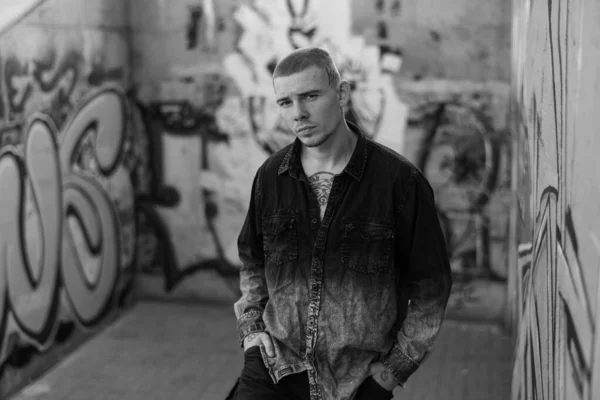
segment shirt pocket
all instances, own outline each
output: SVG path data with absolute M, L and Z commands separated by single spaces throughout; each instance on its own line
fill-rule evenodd
M 298 256 L 298 239 L 296 217 L 293 215 L 274 215 L 269 217 L 263 218 L 262 222 L 263 228 L 263 241 L 265 258 L 268 263 L 278 266 L 296 259 Z
M 392 253 L 394 238 L 394 233 L 393 228 L 387 225 L 380 223 L 365 221 L 349 221 L 344 224 L 344 229 L 341 246 L 341 261 L 343 266 L 357 272 L 368 274 L 375 274 L 388 270 L 392 260 Z

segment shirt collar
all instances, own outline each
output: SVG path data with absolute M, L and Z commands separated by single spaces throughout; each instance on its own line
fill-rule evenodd
M 348 174 L 358 181 L 362 179 L 366 164 L 368 152 L 367 145 L 368 141 L 357 125 L 349 121 L 346 121 L 350 129 L 357 134 L 358 138 L 355 148 L 351 157 L 343 172 Z M 281 163 L 278 174 L 281 175 L 289 171 L 290 176 L 298 180 L 301 175 L 302 167 L 300 158 L 301 142 L 297 137 L 292 146 L 290 146 Z

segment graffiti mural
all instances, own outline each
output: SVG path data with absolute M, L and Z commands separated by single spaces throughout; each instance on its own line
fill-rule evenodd
M 199 139 L 199 153 L 201 157 L 201 170 L 207 169 L 212 144 L 229 143 L 228 137 L 216 128 L 213 115 L 184 101 L 157 102 L 146 105 L 139 104 L 140 122 L 148 138 L 152 138 L 150 153 L 153 157 L 148 163 L 148 168 L 152 173 L 152 185 L 137 197 L 138 246 L 140 257 L 139 264 L 143 275 L 162 275 L 164 279 L 164 290 L 171 291 L 187 276 L 203 270 L 213 270 L 218 272 L 235 291 L 234 281 L 239 269 L 225 257 L 220 241 L 215 240 L 212 244 L 217 252 L 217 257 L 198 260 L 184 264 L 180 263 L 181 254 L 177 255 L 177 246 L 173 237 L 173 228 L 167 224 L 170 212 L 176 212 L 181 203 L 181 189 L 165 183 L 164 172 L 161 168 L 162 162 L 164 141 L 168 141 L 171 137 L 193 137 Z M 219 207 L 206 189 L 202 189 L 204 204 L 202 216 L 206 219 L 207 237 L 217 238 L 216 229 L 213 220 Z
M 250 119 L 253 135 L 268 152 L 275 151 L 292 140 L 291 134 L 283 125 L 279 117 L 272 89 L 271 74 L 278 60 L 291 51 L 300 47 L 313 46 L 324 48 L 333 56 L 343 78 L 349 81 L 353 90 L 346 117 L 358 124 L 366 134 L 400 152 L 403 150 L 404 126 L 408 110 L 394 89 L 393 74 L 400 68 L 401 58 L 396 52 L 383 50 L 378 46 L 366 44 L 364 37 L 351 34 L 350 1 L 338 0 L 324 4 L 310 0 L 281 2 L 272 0 L 254 2 L 250 5 L 243 5 L 235 10 L 234 19 L 242 29 L 242 34 L 238 42 L 237 51 L 226 56 L 224 64 L 228 73 L 234 80 L 242 98 L 248 102 L 248 116 L 242 116 Z M 327 24 L 334 18 L 336 24 Z
M 200 41 L 203 51 L 216 51 L 215 41 L 216 31 L 223 29 L 223 22 L 222 18 L 217 18 L 214 5 L 214 0 L 203 0 L 202 4 L 189 7 L 189 18 L 187 26 L 187 49 L 192 50 L 197 48 Z
M 490 114 L 499 113 L 484 89 L 468 95 L 424 96 L 425 104 L 407 104 L 399 95 L 394 77 L 402 65 L 400 51 L 384 45 L 368 44 L 365 37 L 352 34 L 351 2 L 343 0 L 329 2 L 264 0 L 235 5 L 232 18 L 240 34 L 235 36 L 235 48 L 217 59 L 217 68 L 172 67 L 169 76 L 151 96 L 140 96 L 141 124 L 153 142 L 153 167 L 158 178 L 178 200 L 169 205 L 147 196 L 138 230 L 148 248 L 162 242 L 141 265 L 146 276 L 164 276 L 164 288 L 171 292 L 186 277 L 198 271 L 213 269 L 237 290 L 236 276 L 239 265 L 236 240 L 249 203 L 249 185 L 257 168 L 268 156 L 295 139 L 280 119 L 272 88 L 271 74 L 278 60 L 290 51 L 303 46 L 317 46 L 327 49 L 333 56 L 343 77 L 352 84 L 352 98 L 345 117 L 359 125 L 368 136 L 406 155 L 421 167 L 434 184 L 440 205 L 440 216 L 445 221 L 456 273 L 465 277 L 465 282 L 481 278 L 504 282 L 506 268 L 491 269 L 492 247 L 499 254 L 498 246 L 490 244 L 494 224 L 487 209 L 499 184 L 499 137 L 506 133 L 499 124 L 490 122 Z M 223 9 L 214 9 L 211 1 L 186 9 L 185 15 L 191 17 L 188 29 L 181 37 L 187 53 L 199 46 L 196 39 L 207 26 L 201 25 L 204 17 L 218 22 Z M 423 152 L 413 157 L 406 150 L 406 125 L 419 125 Z M 399 2 L 378 5 L 382 19 L 388 5 L 396 13 L 400 11 Z M 506 240 L 502 231 L 494 241 Z
M 587 39 L 599 28 L 591 23 L 600 16 L 600 8 L 596 2 L 584 0 L 556 1 L 514 0 L 513 5 L 514 18 L 513 35 L 513 85 L 512 89 L 513 124 L 517 141 L 515 164 L 517 203 L 516 236 L 512 238 L 518 256 L 514 263 L 517 294 L 514 305 L 517 325 L 517 344 L 512 383 L 512 398 L 518 400 L 543 398 L 592 400 L 600 397 L 600 276 L 598 268 L 600 256 L 600 226 L 597 218 L 589 218 L 597 214 L 600 186 L 592 176 L 600 143 L 597 137 L 599 99 L 595 87 L 599 80 L 595 66 L 598 43 Z
M 226 104 L 227 115 L 238 115 L 237 128 L 250 125 L 252 134 L 268 155 L 290 142 L 293 138 L 280 120 L 272 92 L 271 73 L 278 59 L 291 50 L 304 46 L 315 46 L 327 49 L 336 61 L 343 78 L 349 81 L 353 89 L 351 101 L 346 113 L 348 119 L 358 124 L 368 136 L 413 159 L 424 172 L 434 187 L 441 219 L 445 221 L 451 256 L 455 261 L 455 272 L 469 279 L 480 277 L 497 281 L 506 280 L 505 267 L 499 272 L 490 267 L 490 219 L 487 207 L 499 183 L 500 149 L 507 140 L 502 124 L 493 123 L 491 114 L 502 114 L 493 108 L 490 94 L 483 91 L 468 94 L 423 96 L 425 102 L 414 104 L 399 98 L 392 78 L 402 64 L 401 50 L 384 45 L 367 45 L 363 37 L 351 34 L 350 2 L 339 0 L 325 4 L 307 0 L 286 2 L 260 1 L 238 8 L 234 15 L 243 32 L 238 44 L 238 51 L 225 57 L 224 65 L 234 80 L 243 102 L 247 104 L 247 113 L 231 99 L 232 104 Z M 407 125 L 420 125 L 423 137 L 417 157 L 410 157 L 405 145 Z M 400 2 L 382 2 L 376 6 L 381 15 L 388 5 L 393 13 L 400 13 Z M 226 121 L 216 118 L 223 132 L 228 132 L 232 116 Z M 325 26 L 324 22 L 347 15 L 347 21 Z M 256 169 L 249 164 L 244 179 L 250 179 L 249 173 Z M 378 38 L 385 41 L 385 33 Z
M 307 46 L 321 47 L 329 51 L 339 68 L 343 78 L 349 81 L 353 89 L 350 105 L 346 111 L 347 118 L 358 124 L 366 134 L 402 153 L 405 123 L 408 110 L 395 91 L 392 79 L 393 69 L 386 68 L 385 57 L 399 57 L 395 54 L 382 54 L 378 46 L 366 45 L 364 37 L 351 35 L 350 2 L 341 0 L 325 3 L 305 0 L 301 1 L 257 1 L 236 8 L 233 17 L 242 32 L 235 51 L 225 56 L 223 63 L 228 76 L 233 80 L 230 90 L 215 114 L 215 127 L 228 138 L 227 142 L 215 143 L 210 146 L 201 180 L 206 196 L 220 206 L 209 219 L 214 221 L 215 242 L 220 244 L 221 252 L 230 265 L 239 266 L 236 241 L 249 201 L 249 184 L 258 167 L 268 156 L 291 142 L 295 137 L 284 125 L 279 115 L 272 88 L 271 74 L 279 59 L 294 49 Z M 334 18 L 337 24 L 326 23 Z
M 134 185 L 141 158 L 134 145 L 135 136 L 132 130 L 130 100 L 122 88 L 125 66 L 106 61 L 103 46 L 108 37 L 93 31 L 81 41 L 71 32 L 63 30 L 58 33 L 47 28 L 25 29 L 26 20 L 4 27 L 0 41 L 0 351 L 0 380 L 6 368 L 23 368 L 33 363 L 34 357 L 71 338 L 75 331 L 85 332 L 95 329 L 130 298 L 137 250 Z M 36 5 L 52 8 L 51 2 L 36 1 Z M 25 13 L 36 13 L 35 8 L 27 8 Z M 17 382 L 7 382 L 4 390 Z
M 486 208 L 498 184 L 499 164 L 499 142 L 503 139 L 488 122 L 489 118 L 478 109 L 459 99 L 445 101 L 429 101 L 423 106 L 413 110 L 408 123 L 421 126 L 424 133 L 416 161 L 417 166 L 422 170 L 434 189 L 439 217 L 443 224 L 454 273 L 465 278 L 482 277 L 504 282 L 505 277 L 490 268 L 489 242 L 489 216 Z
M 224 55 L 222 72 L 198 75 L 188 70 L 175 80 L 162 83 L 160 95 L 139 102 L 143 123 L 158 150 L 154 163 L 158 174 L 180 201 L 169 205 L 162 205 L 151 199 L 142 213 L 145 224 L 139 224 L 139 231 L 148 243 L 168 243 L 154 253 L 161 261 L 166 256 L 169 262 L 142 262 L 142 271 L 148 275 L 164 274 L 166 291 L 174 289 L 183 278 L 201 270 L 214 269 L 230 283 L 233 290 L 238 291 L 237 277 L 239 268 L 236 240 L 249 203 L 249 183 L 260 164 L 271 154 L 291 142 L 294 137 L 282 124 L 272 93 L 271 73 L 279 57 L 300 46 L 313 45 L 327 48 L 334 56 L 344 77 L 352 82 L 353 90 L 352 104 L 346 115 L 361 126 L 367 134 L 401 151 L 403 136 L 403 123 L 408 111 L 394 91 L 390 67 L 382 64 L 379 47 L 365 45 L 364 38 L 350 35 L 350 3 L 344 0 L 325 5 L 308 1 L 258 1 L 236 7 L 233 19 L 242 31 L 234 52 Z M 186 47 L 195 47 L 201 20 L 213 13 L 211 1 L 190 9 L 191 21 L 186 36 Z M 322 22 L 330 19 L 333 13 L 341 17 L 334 29 Z M 189 174 L 179 172 L 190 170 L 192 153 L 198 156 Z M 161 163 L 169 155 L 180 160 L 173 163 Z M 219 21 L 219 16 L 210 16 L 210 20 Z M 198 177 L 191 181 L 194 172 Z
M 507 217 L 510 182 L 508 145 L 509 141 L 505 120 L 508 88 L 499 84 L 488 86 L 476 83 L 435 83 L 418 82 L 401 87 L 401 92 L 409 107 L 405 155 L 421 169 L 431 184 L 435 194 L 437 210 L 445 235 L 455 284 L 449 302 L 448 315 L 453 318 L 471 318 L 497 321 L 502 319 L 505 288 L 507 276 L 506 255 L 508 230 Z
M 313 46 L 324 48 L 333 56 L 343 78 L 350 82 L 352 89 L 351 101 L 346 112 L 346 117 L 360 126 L 367 135 L 399 152 L 403 151 L 404 127 L 408 110 L 395 91 L 391 75 L 401 64 L 398 54 L 382 53 L 378 46 L 366 44 L 364 37 L 351 35 L 350 2 L 344 0 L 322 3 L 308 0 L 283 2 L 275 1 L 256 1 L 249 5 L 242 5 L 235 11 L 234 18 L 243 31 L 238 43 L 238 51 L 227 56 L 224 61 L 225 68 L 235 82 L 239 98 L 229 98 L 217 118 L 217 124 L 225 133 L 249 125 L 251 134 L 264 151 L 262 157 L 273 153 L 293 141 L 293 135 L 284 125 L 279 116 L 272 88 L 271 74 L 278 60 L 289 52 L 300 47 Z M 243 180 L 247 182 L 258 168 L 260 157 L 254 157 L 251 164 L 239 169 L 243 174 Z M 232 121 L 226 119 L 228 115 L 238 115 L 237 127 L 231 128 Z M 249 200 L 246 193 L 243 199 L 246 205 Z M 389 58 L 394 58 L 395 63 L 386 62 Z M 395 65 L 395 69 L 386 68 L 386 65 Z M 240 104 L 248 104 L 246 111 Z M 326 24 L 333 19 L 337 24 Z M 239 214 L 238 219 L 243 222 L 243 216 Z
M 82 100 L 60 128 L 44 113 L 32 113 L 20 133 L 24 143 L 4 146 L 0 154 L 1 219 L 2 279 L 0 284 L 2 321 L 0 328 L 0 363 L 5 362 L 12 349 L 8 340 L 15 333 L 19 343 L 30 344 L 43 351 L 51 344 L 61 319 L 65 317 L 83 327 L 90 327 L 97 323 L 115 301 L 117 283 L 123 267 L 131 267 L 135 255 L 133 203 L 133 192 L 128 173 L 120 164 L 124 147 L 126 123 L 126 98 L 118 87 L 107 86 L 92 93 Z

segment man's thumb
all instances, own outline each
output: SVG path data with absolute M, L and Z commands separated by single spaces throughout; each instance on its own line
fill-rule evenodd
M 265 348 L 266 353 L 269 357 L 273 357 L 275 356 L 274 347 L 272 343 L 271 339 L 269 335 L 264 335 L 260 338 Z

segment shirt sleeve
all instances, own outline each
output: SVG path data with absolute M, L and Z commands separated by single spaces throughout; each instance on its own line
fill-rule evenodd
M 262 319 L 263 312 L 268 299 L 268 294 L 265 277 L 263 244 L 260 206 L 261 190 L 261 175 L 262 167 L 256 174 L 253 182 L 250 203 L 246 218 L 238 237 L 238 250 L 241 263 L 240 278 L 241 297 L 234 305 L 234 309 L 237 320 L 237 329 L 240 346 L 243 347 L 243 341 L 246 336 L 252 333 L 265 331 L 265 326 Z
M 396 234 L 398 281 L 398 294 L 404 302 L 404 307 L 399 306 L 399 310 L 406 310 L 406 314 L 399 317 L 394 346 L 380 361 L 388 367 L 402 386 L 433 350 L 435 340 L 439 332 L 452 286 L 450 265 L 445 240 L 437 214 L 433 191 L 425 178 L 418 170 L 414 170 L 408 180 L 397 186 Z

